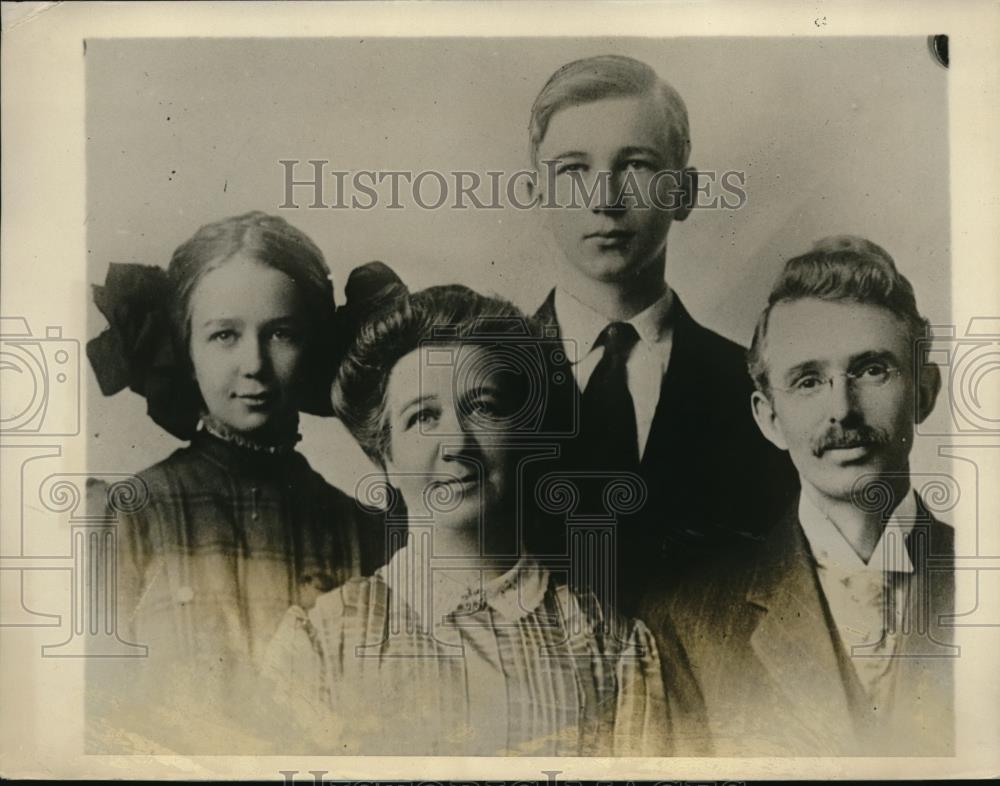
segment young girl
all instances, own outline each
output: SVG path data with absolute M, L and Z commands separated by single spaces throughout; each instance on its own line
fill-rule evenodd
M 329 388 L 345 325 L 336 325 L 333 290 L 322 254 L 309 238 L 280 218 L 254 212 L 206 225 L 174 252 L 168 269 L 112 264 L 104 286 L 95 288 L 94 300 L 111 325 L 87 349 L 103 392 L 108 396 L 127 386 L 146 397 L 150 418 L 190 444 L 138 475 L 149 501 L 140 511 L 117 517 L 117 630 L 121 639 L 148 647 L 148 658 L 93 663 L 89 681 L 91 728 L 106 740 L 150 750 L 150 742 L 180 752 L 233 752 L 243 749 L 261 750 L 263 729 L 245 698 L 253 695 L 257 661 L 289 604 L 303 603 L 315 587 L 334 587 L 383 559 L 377 540 L 383 523 L 319 476 L 296 450 L 298 411 L 330 415 Z M 361 277 L 370 291 L 399 282 L 386 266 L 373 262 Z M 107 488 L 94 484 L 95 503 L 106 506 Z

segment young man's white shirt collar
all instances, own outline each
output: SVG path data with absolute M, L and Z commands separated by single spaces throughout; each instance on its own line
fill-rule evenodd
M 626 364 L 627 382 L 635 409 L 639 454 L 643 455 L 660 395 L 661 384 L 669 363 L 673 331 L 669 316 L 674 297 L 672 290 L 666 285 L 662 296 L 644 310 L 627 320 L 637 331 L 639 340 L 633 349 Z M 590 377 L 603 355 L 603 347 L 594 347 L 598 337 L 611 320 L 583 303 L 568 292 L 557 287 L 555 291 L 554 307 L 566 353 L 580 390 L 584 391 Z

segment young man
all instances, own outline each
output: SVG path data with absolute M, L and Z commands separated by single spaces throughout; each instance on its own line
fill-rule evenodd
M 937 367 L 919 362 L 916 341 L 927 333 L 928 323 L 919 315 L 912 288 L 883 249 L 860 238 L 839 237 L 823 240 L 809 253 L 789 260 L 757 325 L 748 363 L 757 388 L 752 396 L 753 413 L 764 436 L 790 454 L 801 480 L 801 497 L 763 542 L 713 566 L 699 585 L 647 596 L 641 613 L 654 630 L 678 631 L 704 695 L 715 752 L 721 755 L 950 755 L 953 751 L 951 658 L 957 655 L 942 619 L 953 610 L 953 531 L 930 514 L 911 486 L 909 460 L 915 426 L 931 413 L 941 383 Z
M 534 102 L 530 124 L 531 152 L 537 175 L 537 204 L 562 252 L 553 289 L 536 316 L 559 330 L 577 386 L 578 439 L 563 451 L 573 469 L 598 473 L 635 472 L 644 480 L 648 496 L 638 514 L 620 522 L 617 535 L 619 591 L 627 603 L 651 576 L 689 560 L 695 551 L 713 550 L 732 531 L 760 531 L 795 493 L 794 475 L 786 457 L 763 440 L 753 423 L 748 405 L 750 391 L 743 348 L 696 324 L 666 280 L 667 236 L 673 222 L 685 220 L 690 210 L 694 172 L 687 164 L 690 147 L 687 114 L 683 99 L 646 64 L 621 56 L 600 56 L 566 64 L 551 77 Z

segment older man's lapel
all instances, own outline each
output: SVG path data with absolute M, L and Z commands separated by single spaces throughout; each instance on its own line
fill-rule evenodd
M 953 644 L 952 616 L 954 609 L 954 531 L 950 526 L 936 519 L 927 510 L 922 500 L 918 497 L 917 518 L 907 540 L 907 547 L 914 569 L 908 601 L 910 606 L 910 623 L 904 632 L 901 654 L 909 657 L 950 660 L 957 655 L 957 649 Z
M 907 545 L 914 568 L 908 599 L 909 617 L 899 648 L 893 719 L 898 737 L 911 741 L 911 750 L 921 749 L 928 755 L 954 755 L 954 664 L 961 651 L 953 642 L 954 584 L 954 531 L 950 526 L 934 518 L 919 498 L 917 520 L 907 540 Z
M 794 511 L 770 533 L 745 599 L 764 611 L 751 637 L 751 646 L 757 658 L 792 707 L 799 707 L 803 711 L 796 714 L 800 723 L 813 726 L 813 731 L 831 748 L 850 747 L 853 737 L 853 728 L 847 696 L 843 686 L 837 648 L 816 574 L 815 564 Z

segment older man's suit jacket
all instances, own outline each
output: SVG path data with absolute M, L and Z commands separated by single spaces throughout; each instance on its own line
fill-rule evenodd
M 712 744 L 717 755 L 782 755 L 789 756 L 886 755 L 931 756 L 954 755 L 952 664 L 958 651 L 952 646 L 947 616 L 953 612 L 953 528 L 931 517 L 920 504 L 920 517 L 907 542 L 914 568 L 909 595 L 911 623 L 899 644 L 892 700 L 881 708 L 865 695 L 831 619 L 808 545 L 794 509 L 764 540 L 748 547 L 739 558 L 732 553 L 686 584 L 651 590 L 641 602 L 640 615 L 655 633 L 663 629 L 675 644 L 675 630 L 704 696 Z
M 750 400 L 752 385 L 746 369 L 745 349 L 695 323 L 676 293 L 670 315 L 673 333 L 670 360 L 660 386 L 659 399 L 639 469 L 649 496 L 639 513 L 620 519 L 617 541 L 623 608 L 631 610 L 630 602 L 655 574 L 673 573 L 673 566 L 689 564 L 703 552 L 716 550 L 735 532 L 762 533 L 797 495 L 798 479 L 786 455 L 764 439 L 752 418 Z M 561 396 L 552 396 L 549 417 L 557 420 L 579 410 L 581 391 L 573 384 L 563 387 Z M 568 470 L 585 470 L 572 439 L 562 442 L 562 466 Z M 544 324 L 558 331 L 553 291 L 535 315 Z M 558 533 L 548 533 L 549 548 L 552 552 L 561 549 Z M 564 369 L 569 379 L 573 379 L 570 369 Z

